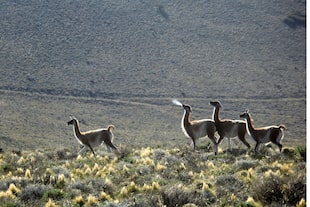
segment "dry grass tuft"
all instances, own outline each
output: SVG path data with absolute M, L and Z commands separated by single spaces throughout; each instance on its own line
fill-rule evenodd
M 235 155 L 231 154 L 220 154 L 216 156 L 210 153 L 188 151 L 186 147 L 167 149 L 163 149 L 147 147 L 140 149 L 130 149 L 120 157 L 110 153 L 99 155 L 95 157 L 90 154 L 64 160 L 65 156 L 70 155 L 71 151 L 61 150 L 60 156 L 48 151 L 23 152 L 19 155 L 10 153 L 0 153 L 0 202 L 20 206 L 28 204 L 34 206 L 118 206 L 168 206 L 254 206 L 259 207 L 271 202 L 273 205 L 302 206 L 305 199 L 305 178 L 306 166 L 299 154 L 295 153 L 291 156 L 279 154 L 267 156 L 254 157 L 250 154 Z

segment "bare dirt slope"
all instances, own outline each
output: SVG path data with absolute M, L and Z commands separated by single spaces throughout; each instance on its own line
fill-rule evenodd
M 59 146 L 68 147 L 77 145 L 72 135 L 72 130 L 65 125 L 69 115 L 74 115 L 82 120 L 81 126 L 84 130 L 99 127 L 103 127 L 111 123 L 117 126 L 115 143 L 135 145 L 168 145 L 188 143 L 180 130 L 181 109 L 171 104 L 170 99 L 177 98 L 191 105 L 194 110 L 193 118 L 211 118 L 212 107 L 207 104 L 213 99 L 220 99 L 224 106 L 223 117 L 237 119 L 240 113 L 246 109 L 251 109 L 257 126 L 284 123 L 288 128 L 284 143 L 305 144 L 306 120 L 306 71 L 305 0 L 281 0 L 243 1 L 209 0 L 181 1 L 107 0 L 73 1 L 69 0 L 39 1 L 31 0 L 26 2 L 17 1 L 0 1 L 0 95 L 0 128 L 1 134 L 0 145 L 11 147 L 34 148 L 39 145 L 50 147 Z

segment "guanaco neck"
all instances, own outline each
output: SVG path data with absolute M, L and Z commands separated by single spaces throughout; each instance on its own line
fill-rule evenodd
M 190 129 L 189 131 L 190 124 L 191 126 L 190 119 L 190 112 L 185 110 L 184 109 L 184 113 L 181 125 L 183 131 L 187 136 L 192 138 L 192 134 Z
M 189 112 L 185 110 L 184 109 L 184 113 L 182 121 L 182 126 L 184 126 L 184 127 L 190 124 L 190 112 Z
M 253 122 L 251 117 L 249 113 L 246 117 L 246 125 L 247 129 L 251 135 L 252 133 L 253 135 L 253 133 L 255 130 Z
M 215 122 L 221 122 L 220 117 L 220 107 L 214 107 L 213 114 L 213 118 Z
M 83 145 L 82 141 L 81 140 L 82 135 L 79 128 L 79 124 L 77 120 L 76 120 L 72 123 L 74 123 L 73 125 L 73 129 L 75 137 L 80 144 Z

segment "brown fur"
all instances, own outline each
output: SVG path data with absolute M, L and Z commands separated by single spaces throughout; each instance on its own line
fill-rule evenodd
M 83 147 L 80 151 L 79 153 L 83 153 L 86 149 L 85 146 L 89 148 L 95 156 L 95 152 L 94 152 L 93 148 L 105 143 L 108 149 L 112 148 L 115 152 L 119 152 L 118 149 L 112 142 L 113 135 L 111 130 L 116 128 L 112 125 L 108 125 L 107 129 L 100 129 L 83 132 L 80 131 L 79 124 L 78 120 L 75 118 L 71 118 L 73 119 L 68 122 L 68 125 L 73 125 L 74 129 L 75 136 L 77 140 Z
M 210 104 L 215 107 L 214 108 L 213 115 L 213 119 L 215 123 L 217 131 L 220 136 L 218 143 L 219 145 L 226 136 L 229 139 L 234 137 L 238 137 L 239 140 L 245 145 L 249 148 L 250 148 L 250 144 L 246 141 L 245 136 L 247 131 L 246 130 L 246 124 L 244 121 L 236 120 L 224 119 L 220 119 L 220 109 L 222 108 L 222 104 L 218 101 L 211 101 Z M 229 146 L 230 150 L 231 152 L 231 146 Z M 230 144 L 230 139 L 229 142 Z
M 280 152 L 282 151 L 282 147 L 281 140 L 283 139 L 284 135 L 285 126 L 281 124 L 282 125 L 275 126 L 271 126 L 256 128 L 254 126 L 253 120 L 251 116 L 248 112 L 246 112 L 242 114 L 241 113 L 240 118 L 245 118 L 247 125 L 247 130 L 249 135 L 256 141 L 255 152 L 257 153 L 259 149 L 259 147 L 261 143 L 266 143 L 271 142 L 275 144 L 279 147 Z
M 185 135 L 192 139 L 194 147 L 194 150 L 196 150 L 196 142 L 199 138 L 203 137 L 208 136 L 211 141 L 213 142 L 215 150 L 215 154 L 217 154 L 217 143 L 214 135 L 216 130 L 215 123 L 211 120 L 206 119 L 200 120 L 190 120 L 191 107 L 188 105 L 182 105 L 182 106 L 184 110 L 184 114 L 182 120 L 181 126 Z

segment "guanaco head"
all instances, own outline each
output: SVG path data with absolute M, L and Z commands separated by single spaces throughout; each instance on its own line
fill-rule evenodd
M 210 105 L 211 105 L 218 108 L 222 108 L 222 105 L 220 101 L 216 100 L 217 101 L 210 101 Z
M 75 117 L 71 117 L 70 115 L 70 119 L 72 119 L 66 123 L 69 125 L 73 125 L 75 123 L 73 122 L 77 122 L 77 119 Z
M 188 112 L 192 112 L 191 106 L 189 105 L 183 104 L 182 106 L 185 111 Z
M 239 118 L 245 118 L 243 119 L 251 118 L 249 112 L 249 110 L 247 110 L 239 116 L 241 117 Z
M 190 105 L 183 104 L 179 101 L 177 99 L 173 99 L 172 101 L 175 105 L 180 106 L 187 112 L 192 112 L 191 107 Z

